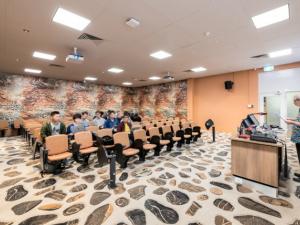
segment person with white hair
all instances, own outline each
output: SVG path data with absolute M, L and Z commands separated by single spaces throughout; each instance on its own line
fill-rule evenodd
M 297 151 L 298 159 L 300 165 L 300 95 L 295 95 L 294 98 L 294 105 L 298 107 L 299 107 L 299 112 L 298 116 L 294 119 L 289 118 L 284 120 L 288 125 L 292 125 L 293 126 L 292 130 L 291 141 L 295 143 Z M 295 180 L 293 181 L 300 182 L 300 173 L 295 173 L 293 174 L 297 177 L 292 179 Z

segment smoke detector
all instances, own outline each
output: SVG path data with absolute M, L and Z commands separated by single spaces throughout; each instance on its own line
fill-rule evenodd
M 126 20 L 126 24 L 132 28 L 135 28 L 139 26 L 140 24 L 141 23 L 137 20 L 133 18 L 129 18 Z

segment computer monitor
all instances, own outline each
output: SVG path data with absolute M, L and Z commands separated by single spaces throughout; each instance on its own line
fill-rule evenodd
M 253 114 L 249 114 L 248 116 L 251 121 L 253 125 L 258 126 L 260 125 L 258 120 L 257 119 Z

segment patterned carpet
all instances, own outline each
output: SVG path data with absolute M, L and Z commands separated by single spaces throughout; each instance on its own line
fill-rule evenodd
M 108 167 L 95 168 L 95 158 L 91 158 L 90 168 L 84 168 L 75 163 L 63 173 L 58 176 L 46 175 L 43 179 L 39 174 L 39 160 L 31 160 L 30 149 L 21 137 L 0 138 L 0 225 L 16 224 L 25 225 L 57 224 L 72 225 L 78 224 L 93 225 L 108 224 L 106 225 L 127 224 L 140 225 L 144 224 L 155 225 L 165 224 L 192 225 L 202 224 L 209 225 L 224 225 L 237 224 L 252 225 L 256 224 L 265 225 L 271 225 L 300 224 L 300 184 L 290 180 L 281 183 L 280 195 L 278 199 L 270 198 L 248 187 L 235 184 L 230 173 L 230 135 L 220 132 L 217 136 L 217 142 L 213 144 L 207 143 L 209 137 L 204 133 L 203 139 L 189 146 L 178 149 L 174 148 L 171 153 L 163 152 L 160 157 L 154 157 L 150 155 L 145 163 L 139 164 L 137 160 L 133 159 L 126 170 L 118 170 L 117 177 L 118 188 L 111 190 L 107 189 Z M 294 171 L 299 168 L 294 147 L 290 142 L 288 146 L 289 164 Z

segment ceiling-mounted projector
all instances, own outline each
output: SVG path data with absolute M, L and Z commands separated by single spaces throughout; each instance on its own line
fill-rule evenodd
M 68 55 L 66 58 L 66 62 L 77 63 L 82 63 L 84 61 L 84 57 L 78 52 L 77 53 L 77 49 L 78 48 L 74 47 L 74 51 L 73 53 Z

